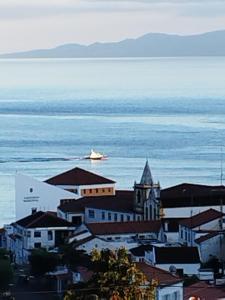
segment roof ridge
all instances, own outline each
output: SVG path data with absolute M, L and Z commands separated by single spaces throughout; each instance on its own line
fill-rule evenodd
M 41 215 L 35 219 L 33 220 L 24 227 L 28 228 L 32 225 L 37 221 L 41 219 L 42 219 L 45 214 L 46 213 L 42 211 L 41 211 L 40 211 L 36 213 L 40 213 L 41 212 L 43 214 Z

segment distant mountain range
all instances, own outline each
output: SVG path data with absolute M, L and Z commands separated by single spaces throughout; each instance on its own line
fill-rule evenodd
M 78 44 L 67 44 L 50 49 L 44 49 L 0 55 L 1 58 L 83 58 L 118 57 L 160 57 L 195 56 L 225 56 L 225 30 L 195 35 L 184 36 L 158 33 L 150 33 L 135 39 L 126 39 L 119 42 L 103 43 L 95 43 L 87 46 Z

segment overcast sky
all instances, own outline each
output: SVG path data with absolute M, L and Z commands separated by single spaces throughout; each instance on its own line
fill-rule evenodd
M 117 41 L 126 38 L 133 37 L 137 37 L 149 32 L 157 32 L 187 34 L 191 34 L 209 31 L 225 29 L 225 0 L 2 0 L 1 0 L 0 1 L 0 53 L 10 52 L 40 48 L 48 48 L 67 43 L 77 43 L 88 44 L 97 41 Z

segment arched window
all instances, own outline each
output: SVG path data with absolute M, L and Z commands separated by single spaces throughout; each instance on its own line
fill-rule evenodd
M 141 193 L 139 189 L 137 192 L 137 203 L 140 204 L 141 202 Z

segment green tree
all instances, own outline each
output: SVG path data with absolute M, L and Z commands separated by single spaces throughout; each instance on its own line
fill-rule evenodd
M 59 258 L 57 254 L 48 252 L 46 249 L 33 249 L 30 256 L 29 255 L 29 260 L 31 268 L 31 273 L 36 276 L 40 276 L 43 275 L 48 272 L 54 271 L 59 262 Z
M 5 251 L 1 250 L 0 257 L 0 290 L 5 290 L 10 282 L 13 280 L 13 270 L 11 266 L 9 256 L 7 251 Z
M 94 275 L 92 281 L 95 284 L 96 288 L 100 290 L 101 296 L 106 297 L 106 299 L 119 300 L 139 300 L 146 299 L 151 300 L 155 299 L 155 294 L 157 282 L 148 283 L 145 276 L 136 266 L 131 260 L 127 252 L 124 248 L 122 248 L 116 251 L 107 250 L 103 250 L 100 252 L 94 249 L 91 254 L 93 263 Z

